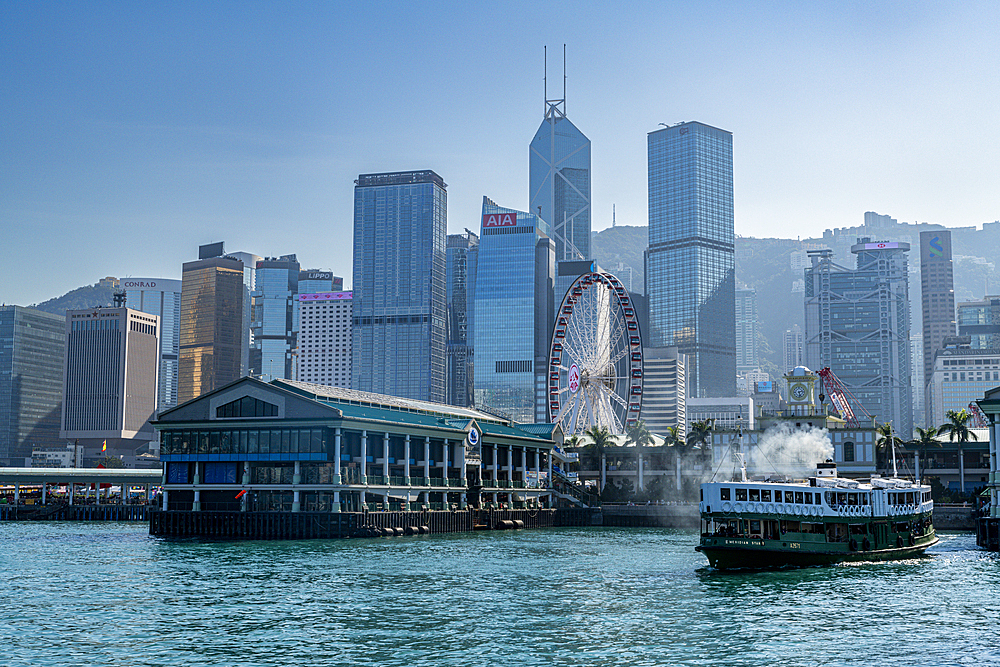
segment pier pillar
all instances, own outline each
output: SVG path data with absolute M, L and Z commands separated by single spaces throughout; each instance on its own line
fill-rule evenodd
M 541 471 L 541 451 L 536 449 L 534 453 L 535 453 L 535 461 L 534 470 L 536 482 L 536 488 L 542 488 L 541 477 L 540 475 Z
M 385 484 L 389 484 L 389 455 L 390 451 L 389 447 L 390 437 L 388 432 L 385 432 L 383 438 L 383 445 L 382 456 L 383 458 L 382 475 Z
M 513 461 L 514 450 L 514 446 L 508 446 L 507 459 L 507 481 L 513 482 L 514 459 Z
M 193 498 L 192 511 L 201 511 L 200 494 L 200 490 L 195 489 L 193 493 Z
M 411 449 L 410 435 L 408 433 L 405 437 L 404 452 L 405 459 L 404 468 L 405 485 L 409 486 L 411 483 L 410 469 Z M 409 500 L 408 496 L 407 500 Z
M 200 484 L 201 462 L 196 461 L 194 464 L 194 472 L 192 484 L 196 485 Z
M 367 484 L 367 431 L 363 430 L 361 437 L 361 451 L 360 462 L 361 468 L 360 473 L 360 484 Z
M 14 488 L 14 493 L 15 505 L 20 504 L 20 484 L 15 483 Z
M 71 507 L 74 503 L 74 499 L 75 489 L 76 484 L 72 481 L 69 485 L 69 504 Z
M 333 493 L 333 500 L 331 508 L 331 512 L 336 513 L 342 512 L 341 511 L 340 491 L 335 490 Z
M 162 505 L 162 510 L 167 512 L 168 508 L 168 491 L 164 488 L 161 493 Z
M 41 487 L 41 503 L 43 506 L 47 504 L 47 482 L 43 480 Z
M 644 489 L 644 479 L 643 458 L 640 452 L 637 456 L 637 470 L 638 474 L 637 487 L 640 491 Z
M 244 486 L 250 484 L 251 471 L 250 462 L 246 460 L 243 464 L 242 479 L 242 483 Z
M 464 442 L 456 445 L 456 450 L 455 454 L 456 462 L 456 466 L 459 470 L 461 485 L 467 487 L 468 485 L 467 481 L 466 458 L 466 447 Z
M 342 432 L 341 428 L 336 428 L 334 438 L 334 468 L 333 483 L 338 485 L 342 483 L 341 461 L 342 455 L 341 451 L 342 443 Z M 335 498 L 338 496 L 335 492 Z
M 425 480 L 430 477 L 430 437 L 426 436 L 424 443 L 424 472 L 425 484 L 429 483 Z
M 448 483 L 449 454 L 449 442 L 447 438 L 443 442 L 443 452 L 442 465 L 443 471 L 442 476 L 444 480 L 444 484 L 447 485 Z
M 494 443 L 492 450 L 492 463 L 493 471 L 492 478 L 494 482 L 499 480 L 498 453 L 498 448 Z M 496 494 L 492 494 L 494 495 L 493 501 L 496 502 Z

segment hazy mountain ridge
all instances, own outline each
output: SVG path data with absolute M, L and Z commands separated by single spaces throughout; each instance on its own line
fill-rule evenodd
M 83 309 L 101 306 L 112 306 L 114 290 L 111 286 L 97 284 L 80 287 L 60 296 L 50 299 L 39 304 L 34 304 L 29 307 L 56 315 L 64 316 L 67 310 Z

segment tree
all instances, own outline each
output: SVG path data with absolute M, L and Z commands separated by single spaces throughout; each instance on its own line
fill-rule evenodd
M 631 443 L 639 447 L 647 447 L 655 443 L 651 433 L 642 420 L 638 420 L 635 425 L 630 428 L 627 433 L 627 443 Z
M 917 451 L 923 454 L 925 460 L 927 455 L 927 449 L 930 447 L 942 447 L 941 441 L 936 440 L 940 430 L 936 427 L 929 427 L 927 428 L 915 427 L 916 437 L 905 444 L 912 446 Z
M 612 446 L 617 444 L 615 437 L 611 434 L 607 427 L 594 425 L 584 432 L 584 436 L 590 439 L 591 443 L 588 447 L 595 458 L 599 459 L 601 480 L 600 485 L 602 491 L 606 483 L 606 460 L 607 450 Z
M 894 445 L 901 446 L 905 442 L 894 434 L 891 422 L 886 422 L 876 426 L 876 454 L 881 453 L 883 464 L 883 469 L 888 469 L 888 465 L 886 462 L 887 456 L 892 450 Z
M 691 423 L 691 429 L 688 433 L 686 439 L 686 445 L 692 449 L 710 449 L 711 445 L 710 440 L 711 433 L 714 429 L 714 419 L 708 419 L 701 421 L 695 421 Z
M 958 452 L 960 480 L 959 484 L 961 493 L 965 495 L 964 456 L 963 446 L 970 440 L 978 440 L 977 436 L 969 426 L 972 415 L 965 408 L 959 411 L 951 410 L 947 411 L 946 417 L 949 421 L 938 428 L 941 434 L 948 433 L 950 442 L 958 441 Z

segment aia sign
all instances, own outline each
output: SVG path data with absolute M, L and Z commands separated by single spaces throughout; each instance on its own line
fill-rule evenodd
M 572 364 L 568 373 L 568 384 L 569 388 L 572 393 L 577 393 L 580 387 L 580 372 L 578 367 L 576 364 Z
M 482 217 L 482 228 L 494 227 L 515 226 L 517 225 L 515 213 L 496 213 L 494 214 L 484 214 Z

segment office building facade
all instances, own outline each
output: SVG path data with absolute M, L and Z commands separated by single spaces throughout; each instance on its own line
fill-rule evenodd
M 448 235 L 447 240 L 446 270 L 447 296 L 447 352 L 448 404 L 461 407 L 473 406 L 474 358 L 473 340 L 475 307 L 474 302 L 478 261 L 479 237 L 467 229 L 464 234 Z
M 951 232 L 946 230 L 920 232 L 920 269 L 923 361 L 921 394 L 925 396 L 924 405 L 925 414 L 932 414 L 926 399 L 926 385 L 934 368 L 934 359 L 936 352 L 944 347 L 943 342 L 946 337 L 956 335 L 954 283 Z M 870 222 L 866 214 L 866 225 Z
M 649 301 L 650 347 L 676 346 L 687 358 L 687 384 L 690 397 L 722 397 L 734 395 L 736 374 L 735 275 L 732 133 L 697 122 L 688 122 L 648 133 L 649 208 L 649 244 L 646 254 L 646 282 Z
M 796 324 L 790 329 L 785 330 L 783 334 L 782 351 L 782 359 L 783 363 L 782 368 L 787 371 L 804 364 L 803 347 L 804 346 L 802 329 Z
M 677 427 L 678 435 L 683 438 L 687 431 L 685 374 L 684 356 L 678 352 L 676 347 L 668 348 L 644 348 L 643 353 L 643 399 L 640 418 L 651 432 L 658 435 L 666 434 L 668 428 Z
M 905 439 L 910 437 L 912 428 L 910 352 L 909 347 L 910 329 L 907 254 L 911 246 L 902 242 L 876 242 L 864 237 L 851 247 L 856 259 L 856 269 L 851 269 L 835 264 L 831 250 L 810 251 L 812 265 L 806 273 L 805 318 L 805 344 L 806 366 L 815 369 L 830 368 L 856 397 L 862 406 L 880 422 L 892 422 L 897 433 Z
M 66 348 L 65 352 L 64 396 L 60 437 L 71 440 L 107 441 L 110 449 L 124 440 L 148 442 L 156 438 L 150 422 L 155 415 L 157 404 L 157 377 L 160 365 L 159 317 L 125 307 L 67 310 L 65 321 Z
M 591 259 L 591 142 L 565 115 L 565 99 L 555 100 L 546 99 L 544 119 L 529 145 L 529 211 L 548 223 L 550 230 L 548 235 L 555 241 L 556 262 Z
M 737 374 L 758 369 L 760 365 L 758 350 L 759 322 L 756 290 L 744 288 L 735 290 L 736 316 L 735 322 L 736 330 L 736 358 Z
M 298 279 L 298 293 L 302 294 L 343 292 L 343 277 L 334 276 L 334 272 L 317 269 L 301 270 Z
M 245 284 L 245 272 L 243 262 L 237 259 L 219 256 L 190 262 L 183 264 L 178 378 L 178 405 L 235 380 L 246 374 L 243 358 L 249 359 L 249 328 L 244 329 L 244 323 L 249 324 L 249 317 L 244 319 L 244 308 L 250 297 Z
M 349 389 L 351 381 L 352 347 L 352 320 L 353 306 L 352 291 L 342 292 L 327 292 L 299 294 L 297 298 L 299 314 L 298 357 L 296 365 L 298 380 L 311 383 Z
M 430 170 L 360 175 L 355 184 L 353 289 L 354 298 L 352 388 L 364 391 L 443 403 L 446 399 L 446 286 L 447 186 L 440 176 Z
M 1000 386 L 1000 349 L 986 350 L 961 347 L 950 347 L 938 351 L 935 356 L 935 363 L 928 384 L 930 410 L 927 420 L 928 425 L 939 426 L 948 422 L 947 415 L 948 411 L 969 410 L 972 403 L 983 398 L 988 391 Z M 985 427 L 985 424 L 969 424 L 977 426 Z
M 501 207 L 484 196 L 476 282 L 474 347 L 475 351 L 474 382 L 475 405 L 481 409 L 497 411 L 521 423 L 547 422 L 546 375 L 549 340 L 553 319 L 553 282 L 555 270 L 555 244 L 548 234 L 548 224 L 534 214 Z
M 250 373 L 266 381 L 277 378 L 294 379 L 295 355 L 299 325 L 298 299 L 300 267 L 295 255 L 286 255 L 276 258 L 267 258 L 256 262 L 252 299 Z
M 160 349 L 160 363 L 158 375 L 157 408 L 160 411 L 168 409 L 177 404 L 177 396 L 179 377 L 179 349 L 181 309 L 182 281 L 158 278 L 126 278 L 121 280 L 120 287 L 126 291 L 126 307 L 160 317 L 159 337 Z
M 33 309 L 12 305 L 0 306 L 0 465 L 19 467 L 23 466 L 35 447 L 60 447 L 63 443 L 59 436 L 61 413 L 65 343 L 65 318 Z
M 1000 296 L 986 296 L 982 301 L 964 302 L 958 304 L 957 311 L 959 336 L 969 336 L 970 349 L 985 350 L 1000 350 Z

